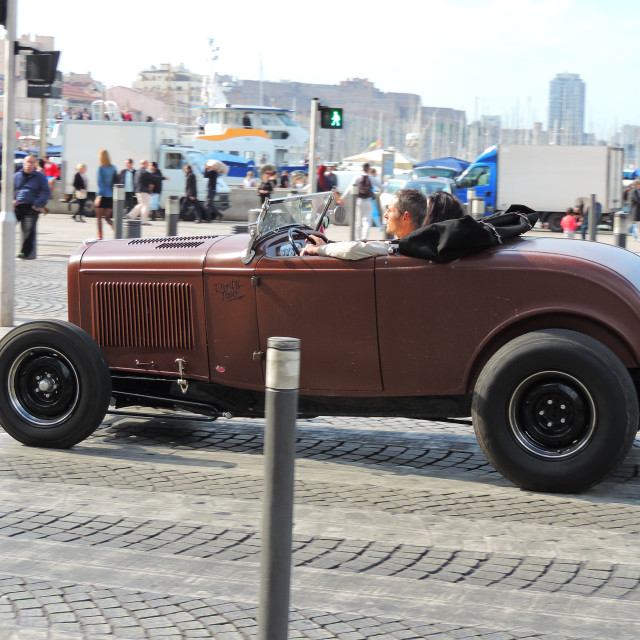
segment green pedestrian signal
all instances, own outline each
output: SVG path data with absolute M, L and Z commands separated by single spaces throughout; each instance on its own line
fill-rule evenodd
M 320 116 L 321 128 L 330 129 L 343 129 L 343 112 L 342 108 L 320 107 Z

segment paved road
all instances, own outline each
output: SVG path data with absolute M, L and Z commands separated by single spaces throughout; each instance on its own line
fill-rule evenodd
M 616 475 L 581 496 L 535 494 L 516 489 L 489 467 L 468 426 L 400 419 L 355 419 L 323 417 L 298 423 L 292 605 L 290 638 L 355 640 L 470 639 L 636 640 L 640 635 L 640 439 Z M 0 637 L 24 640 L 175 638 L 256 638 L 262 483 L 263 420 L 222 420 L 216 423 L 110 415 L 92 437 L 67 452 L 25 448 L 0 431 Z M 94 225 L 78 225 L 58 215 L 41 220 L 38 259 L 16 264 L 16 322 L 45 317 L 66 317 L 65 269 L 67 256 Z M 202 232 L 202 226 L 184 225 L 180 233 Z M 223 224 L 211 226 L 211 232 L 230 228 Z M 162 222 L 143 231 L 161 231 Z

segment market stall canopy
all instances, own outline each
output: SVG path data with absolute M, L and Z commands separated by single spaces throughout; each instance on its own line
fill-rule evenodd
M 51 145 L 46 147 L 45 151 L 46 157 L 60 157 L 62 148 L 61 145 Z M 39 156 L 40 150 L 39 148 L 31 148 L 28 152 L 34 155 Z
M 433 159 L 422 162 L 415 165 L 415 168 L 432 166 L 435 167 L 445 167 L 455 169 L 458 173 L 462 173 L 470 164 L 469 162 L 453 157 L 442 157 L 444 158 Z
M 227 165 L 247 167 L 255 164 L 254 160 L 243 157 L 238 155 L 221 152 L 204 153 L 205 159 L 215 159 Z
M 352 163 L 359 162 L 367 162 L 377 164 L 382 164 L 383 154 L 384 151 L 394 151 L 394 168 L 408 170 L 412 169 L 414 165 L 414 161 L 404 154 L 396 150 L 373 149 L 374 150 L 361 153 L 350 157 L 344 158 L 343 162 L 348 162 Z

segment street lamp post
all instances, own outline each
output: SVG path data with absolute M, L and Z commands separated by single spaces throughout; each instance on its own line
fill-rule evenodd
M 2 186 L 0 216 L 0 232 L 1 236 L 0 251 L 0 264 L 1 268 L 0 281 L 0 326 L 13 326 L 14 316 L 15 247 L 15 225 L 16 219 L 13 207 L 13 176 L 14 172 L 15 114 L 14 92 L 15 82 L 15 51 L 17 7 L 17 0 L 7 0 L 5 48 L 4 95 L 3 145 Z

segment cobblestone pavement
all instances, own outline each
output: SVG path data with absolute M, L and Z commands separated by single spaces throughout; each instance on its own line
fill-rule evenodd
M 483 456 L 468 425 L 401 419 L 354 419 L 327 416 L 298 422 L 290 638 L 357 640 L 467 639 L 498 640 L 636 640 L 640 635 L 640 438 L 614 477 L 579 496 L 540 494 L 518 490 L 494 471 Z M 264 421 L 232 419 L 215 422 L 180 421 L 163 413 L 152 419 L 111 413 L 93 436 L 69 451 L 25 448 L 0 431 L 0 640 L 217 638 L 225 640 L 257 638 L 258 589 L 261 539 Z M 40 258 L 16 265 L 16 321 L 66 317 L 66 258 L 78 242 L 79 225 L 51 215 L 40 224 Z

